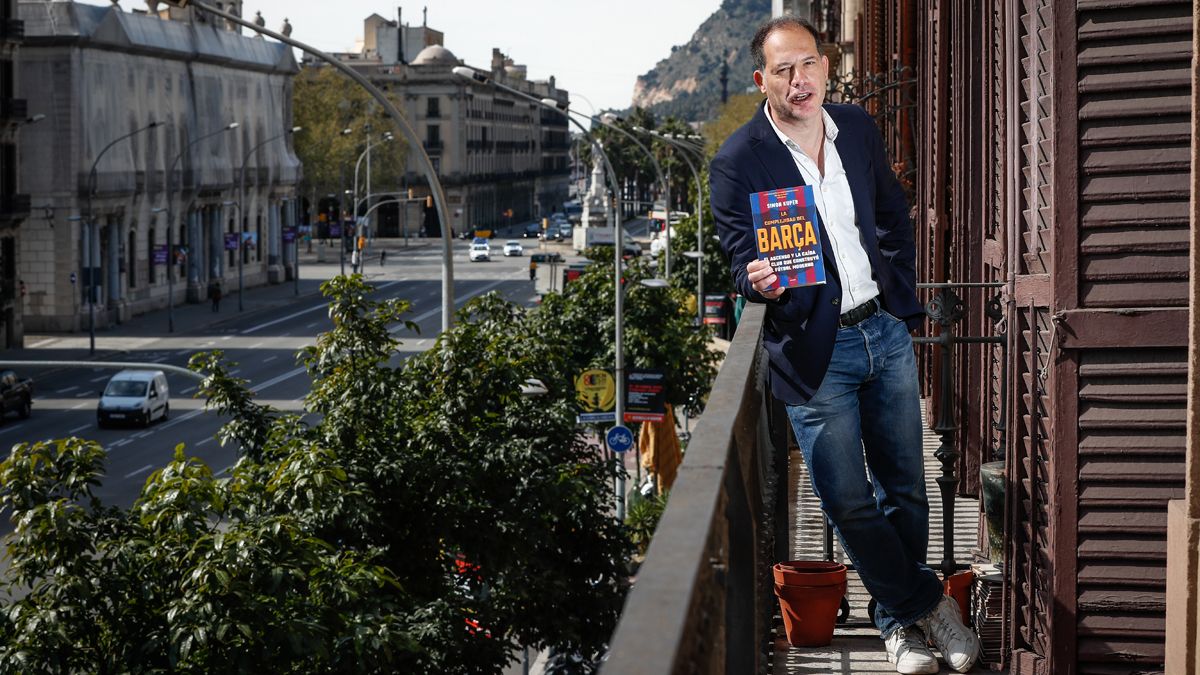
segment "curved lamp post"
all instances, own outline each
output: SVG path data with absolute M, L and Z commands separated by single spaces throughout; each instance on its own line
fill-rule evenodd
M 245 225 L 244 221 L 245 215 L 244 211 L 245 197 L 245 176 L 249 160 L 260 148 L 269 143 L 302 130 L 301 126 L 295 126 L 260 142 L 248 150 L 244 155 L 239 178 L 239 195 L 236 203 L 238 216 L 238 312 L 243 311 L 244 307 L 243 298 L 244 291 L 243 270 Z
M 372 144 L 371 139 L 371 126 L 367 124 L 367 147 L 359 156 L 359 160 L 354 163 L 354 192 L 350 199 L 350 203 L 354 204 L 354 236 L 355 246 L 358 245 L 358 240 L 362 233 L 362 228 L 359 224 L 359 168 L 362 164 L 362 159 L 367 158 L 367 194 L 366 199 L 367 203 L 371 204 L 371 149 L 381 144 L 393 141 L 396 137 L 391 135 L 390 131 L 384 133 L 383 137 Z M 362 217 L 366 218 L 365 213 Z
M 697 194 L 695 210 L 697 217 L 697 249 L 696 253 L 697 271 L 697 292 L 696 290 L 698 326 L 703 326 L 704 311 L 703 288 L 703 261 L 704 257 L 703 220 L 703 189 L 699 171 L 696 166 L 688 156 L 686 152 L 695 152 L 699 156 L 699 151 L 692 146 L 676 139 L 673 135 L 668 135 L 652 130 L 645 129 L 641 127 L 634 127 L 635 131 L 645 133 L 684 151 L 680 156 L 692 172 L 696 182 Z M 683 253 L 688 258 L 690 252 Z
M 191 148 L 200 142 L 212 137 L 239 127 L 239 122 L 231 122 L 223 127 L 192 140 L 185 147 L 173 160 L 167 174 L 168 187 L 167 194 L 167 235 L 166 240 L 168 259 L 168 332 L 174 332 L 173 303 L 173 290 L 174 268 L 175 262 L 172 247 L 172 231 L 174 226 L 172 204 L 172 191 L 170 185 L 176 167 L 184 156 L 190 152 Z
M 451 69 L 455 75 L 482 86 L 489 86 L 535 103 L 563 115 L 571 123 L 575 125 L 588 140 L 602 159 L 616 204 L 613 216 L 614 230 L 614 338 L 614 377 L 616 381 L 615 415 L 617 424 L 623 424 L 625 403 L 623 335 L 623 294 L 621 280 L 622 274 L 623 228 L 620 222 L 622 203 L 619 184 L 612 164 L 602 146 L 587 129 L 551 99 L 541 99 L 502 84 L 482 73 L 465 66 L 459 66 Z M 616 503 L 617 518 L 623 523 L 625 511 L 625 478 L 622 464 L 622 471 L 618 472 Z
M 669 182 L 666 178 L 656 157 L 635 135 L 615 124 L 617 117 L 614 113 L 605 113 L 599 116 L 591 116 L 590 120 L 603 126 L 614 130 L 622 134 L 640 148 L 650 159 L 660 185 L 663 189 L 664 197 L 664 214 L 665 250 L 666 254 L 664 276 L 669 280 L 671 272 L 671 256 L 670 237 L 671 233 L 670 218 L 671 209 L 670 188 Z M 568 112 L 578 115 L 583 114 L 568 110 Z
M 442 186 L 421 141 L 406 119 L 385 95 L 364 76 L 346 64 L 328 54 L 309 45 L 258 25 L 239 16 L 229 13 L 201 0 L 163 0 L 168 5 L 179 8 L 194 7 L 303 51 L 335 67 L 366 89 L 388 114 L 409 142 L 420 167 L 429 182 L 432 197 L 439 217 L 443 242 L 442 317 L 443 332 L 452 325 L 454 308 L 452 246 L 450 227 L 450 214 Z
M 89 355 L 95 355 L 94 292 L 93 237 L 95 229 L 93 206 L 93 198 L 97 188 L 97 170 L 100 159 L 114 146 L 118 143 L 144 131 L 155 128 L 161 124 L 156 121 L 150 123 L 133 131 L 118 137 L 107 144 L 96 156 L 90 168 L 88 176 L 87 203 L 87 225 L 85 229 L 86 273 L 85 287 L 88 299 L 89 319 Z M 44 119 L 44 115 L 36 115 L 29 118 L 28 123 L 33 123 Z

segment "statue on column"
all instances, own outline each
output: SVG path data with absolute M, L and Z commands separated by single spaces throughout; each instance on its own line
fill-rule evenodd
M 285 17 L 280 33 L 285 37 L 290 37 L 292 30 L 292 26 L 287 18 Z
M 256 11 L 256 15 L 254 19 L 254 24 L 260 27 L 265 27 L 265 20 L 262 15 L 260 10 Z
M 582 227 L 599 226 L 605 226 L 609 209 L 608 191 L 605 186 L 605 181 L 602 163 L 602 157 L 596 152 L 593 157 L 593 168 L 591 174 L 591 182 L 587 193 L 583 200 L 583 212 L 581 221 Z
M 145 0 L 145 4 L 147 5 L 148 9 L 148 13 L 157 16 L 159 11 L 159 7 L 161 0 Z

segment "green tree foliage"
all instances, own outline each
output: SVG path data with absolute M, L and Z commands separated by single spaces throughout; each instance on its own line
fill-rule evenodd
M 365 89 L 332 67 L 306 67 L 294 80 L 294 123 L 304 129 L 294 137 L 296 151 L 304 166 L 303 194 L 323 198 L 352 188 L 356 161 L 366 148 L 366 133 L 369 126 L 373 142 L 371 155 L 373 192 L 395 191 L 404 170 L 406 149 L 405 139 L 391 119 Z M 366 168 L 364 159 L 359 171 L 360 198 L 365 194 Z M 395 140 L 377 145 L 385 132 L 392 132 Z M 403 112 L 403 102 L 389 94 L 390 100 Z M 341 133 L 347 128 L 353 130 L 348 136 Z
M 339 277 L 325 285 L 334 327 L 300 355 L 315 383 L 306 401 L 308 416 L 284 414 L 255 403 L 218 353 L 197 356 L 191 366 L 207 374 L 201 388 L 209 406 L 233 420 L 221 430 L 221 442 L 237 444 L 244 453 L 225 479 L 177 449 L 174 461 L 150 477 L 138 501 L 128 512 L 106 507 L 90 491 L 104 473 L 104 453 L 97 444 L 76 439 L 18 446 L 0 468 L 0 507 L 13 521 L 7 589 L 12 599 L 0 614 L 0 672 L 489 673 L 504 667 L 517 645 L 552 645 L 569 652 L 597 654 L 614 627 L 621 606 L 629 540 L 609 509 L 616 464 L 602 460 L 575 428 L 571 369 L 557 342 L 542 339 L 540 317 L 488 295 L 469 304 L 432 349 L 399 364 L 394 330 L 403 325 L 406 302 L 372 302 L 360 277 Z M 522 397 L 521 386 L 535 376 L 547 384 L 549 395 Z
M 702 134 L 706 138 L 710 154 L 715 154 L 725 140 L 739 128 L 750 120 L 764 102 L 764 97 L 759 93 L 754 93 L 731 96 L 721 109 L 717 118 L 705 124 L 702 128 Z
M 715 376 L 720 355 L 709 349 L 710 331 L 694 326 L 694 306 L 689 303 L 690 291 L 673 286 L 663 289 L 645 287 L 638 282 L 655 276 L 644 257 L 626 261 L 624 309 L 624 351 L 626 368 L 656 368 L 665 371 L 667 402 L 684 407 L 692 401 L 704 400 Z M 596 247 L 585 252 L 593 261 L 581 275 L 565 287 L 562 294 L 548 293 L 533 318 L 543 339 L 567 356 L 569 371 L 576 374 L 593 367 L 611 369 L 615 360 L 614 273 L 611 247 Z

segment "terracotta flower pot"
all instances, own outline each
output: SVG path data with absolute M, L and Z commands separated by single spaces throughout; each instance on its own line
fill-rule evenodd
M 971 619 L 969 612 L 971 587 L 974 579 L 974 572 L 967 570 L 953 575 L 944 580 L 945 594 L 955 599 L 959 606 L 962 619 L 965 625 L 970 625 Z
M 774 583 L 781 585 L 798 585 L 802 586 L 821 585 L 828 585 L 845 579 L 846 569 L 845 565 L 840 563 L 824 561 L 787 561 L 773 565 Z
M 775 594 L 779 598 L 786 636 L 791 646 L 804 647 L 817 647 L 831 644 L 839 607 L 846 591 L 846 567 L 840 564 L 815 561 L 796 561 L 775 565 L 774 570 L 776 579 Z

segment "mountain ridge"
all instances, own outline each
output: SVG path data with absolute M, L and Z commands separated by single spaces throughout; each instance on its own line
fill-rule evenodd
M 700 25 L 687 43 L 673 47 L 669 56 L 661 60 L 649 71 L 637 78 L 632 98 L 632 106 L 646 108 L 657 116 L 675 116 L 690 122 L 702 122 L 714 118 L 721 105 L 721 82 L 722 62 L 728 63 L 728 95 L 738 94 L 753 86 L 751 75 L 754 69 L 749 47 L 754 32 L 760 24 L 770 18 L 771 0 L 725 0 L 720 7 Z

